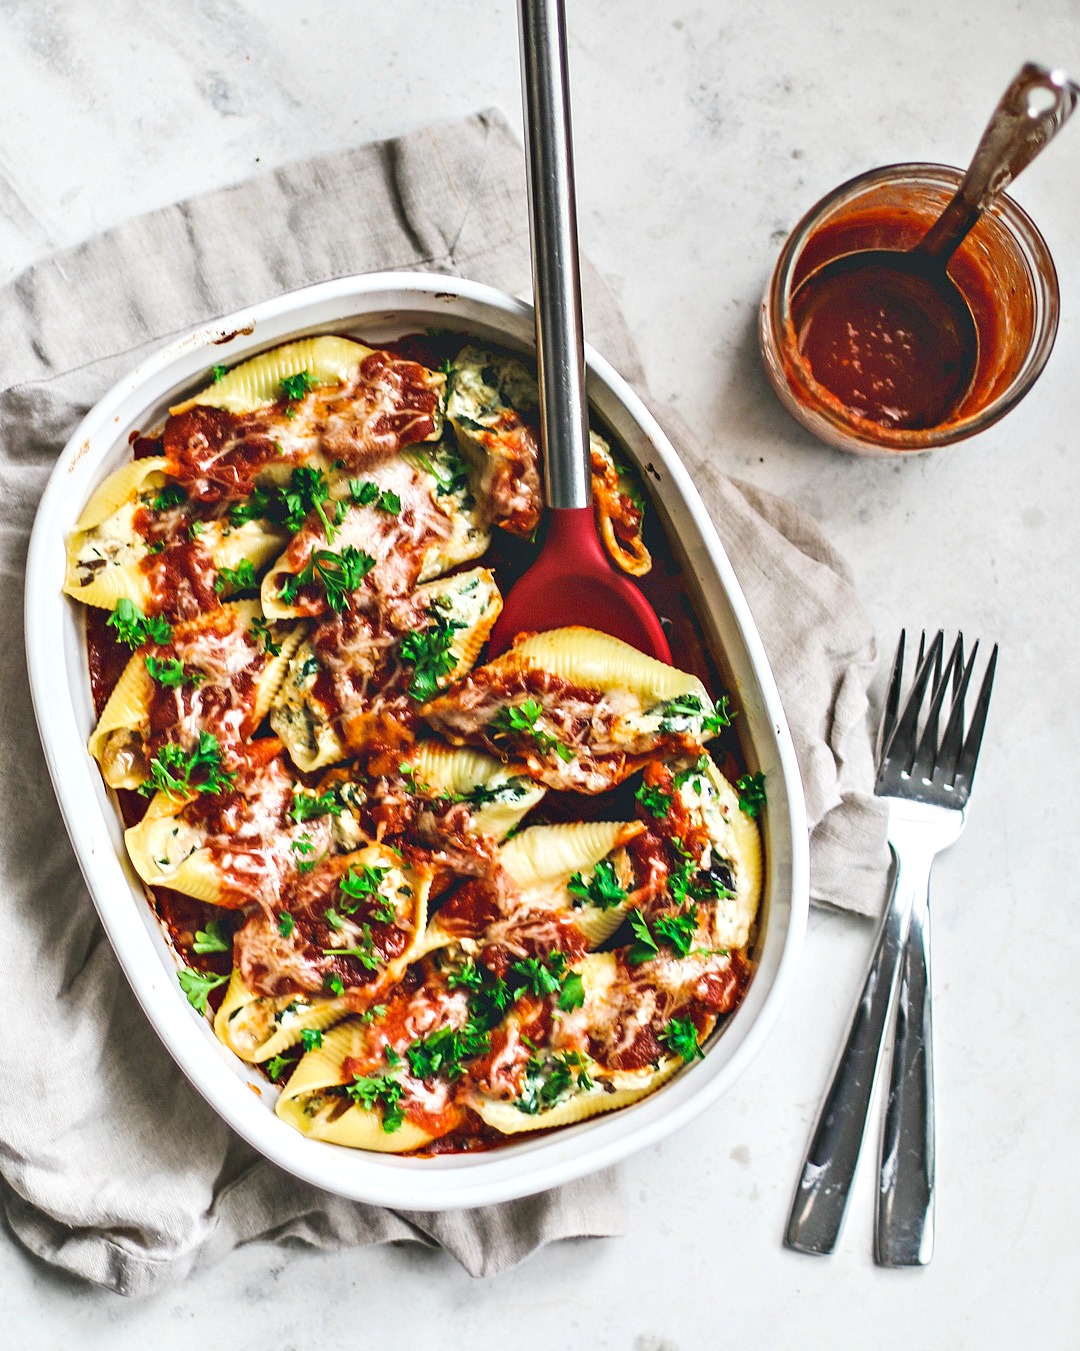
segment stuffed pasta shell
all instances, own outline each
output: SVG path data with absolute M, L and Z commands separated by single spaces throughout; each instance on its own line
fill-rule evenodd
M 475 744 L 522 767 L 551 788 L 599 794 L 624 780 L 651 756 L 696 750 L 709 735 L 714 706 L 700 680 L 643 654 L 615 638 L 587 628 L 570 627 L 519 637 L 506 653 L 474 671 L 424 709 L 424 717 L 438 733 L 455 744 Z
M 377 611 L 352 611 L 333 615 L 317 623 L 292 656 L 270 720 L 296 765 L 306 773 L 377 746 L 409 746 L 425 702 L 472 667 L 501 609 L 502 599 L 491 571 L 481 567 L 420 586 L 408 594 L 393 598 Z

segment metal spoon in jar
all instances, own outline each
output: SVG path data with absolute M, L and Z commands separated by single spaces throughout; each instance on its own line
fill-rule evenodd
M 804 279 L 792 296 L 792 317 L 800 351 L 818 381 L 861 415 L 888 426 L 918 428 L 940 425 L 958 407 L 972 384 L 978 363 L 979 335 L 969 303 L 946 270 L 949 260 L 984 212 L 1060 130 L 1080 99 L 1080 87 L 1060 72 L 1027 62 L 1008 86 L 989 122 L 961 184 L 939 218 L 912 249 L 866 249 L 830 260 Z

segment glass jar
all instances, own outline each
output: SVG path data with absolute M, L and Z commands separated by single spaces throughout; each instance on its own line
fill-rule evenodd
M 791 311 L 791 295 L 812 272 L 837 257 L 867 249 L 912 249 L 942 212 L 961 181 L 962 171 L 942 165 L 911 163 L 878 168 L 842 184 L 813 207 L 796 226 L 780 254 L 761 307 L 759 339 L 766 371 L 777 395 L 791 414 L 818 438 L 844 451 L 872 455 L 924 451 L 972 436 L 1001 418 L 1027 393 L 1045 365 L 1055 340 L 1059 315 L 1058 277 L 1046 243 L 1029 216 L 1004 193 L 977 223 L 948 263 L 948 273 L 969 304 L 978 334 L 978 353 L 973 381 L 954 412 L 940 425 L 916 429 L 891 428 L 858 415 L 815 379 L 799 348 Z

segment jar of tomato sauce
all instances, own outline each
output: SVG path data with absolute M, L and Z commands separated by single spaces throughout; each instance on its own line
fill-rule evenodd
M 1047 245 L 1028 215 L 1004 193 L 980 219 L 948 263 L 948 275 L 961 291 L 973 318 L 975 340 L 963 357 L 969 368 L 954 399 L 946 399 L 933 415 L 932 425 L 897 425 L 886 406 L 854 407 L 849 384 L 819 361 L 820 351 L 803 319 L 816 272 L 837 258 L 867 250 L 913 248 L 939 216 L 959 186 L 963 173 L 947 166 L 911 162 L 877 169 L 844 183 L 814 206 L 795 228 L 781 252 L 762 303 L 759 336 L 766 372 L 781 402 L 796 419 L 821 440 L 846 451 L 876 456 L 924 451 L 974 435 L 1002 417 L 1025 395 L 1044 367 L 1056 335 L 1059 312 L 1058 278 Z M 932 329 L 920 348 L 927 384 L 941 377 L 934 358 L 953 359 L 956 353 L 935 353 Z M 868 323 L 866 297 L 852 295 L 851 335 L 858 340 L 857 325 Z M 799 304 L 792 306 L 793 297 L 805 281 Z M 841 315 L 832 315 L 833 324 L 847 324 Z

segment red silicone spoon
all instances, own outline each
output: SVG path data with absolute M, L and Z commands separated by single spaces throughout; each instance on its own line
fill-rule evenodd
M 592 500 L 568 86 L 564 0 L 519 0 L 519 17 L 535 309 L 547 527 L 539 557 L 509 592 L 489 644 L 494 654 L 506 649 L 518 633 L 579 624 L 604 631 L 665 662 L 671 662 L 670 648 L 658 617 L 639 589 L 610 563 L 596 532 Z

